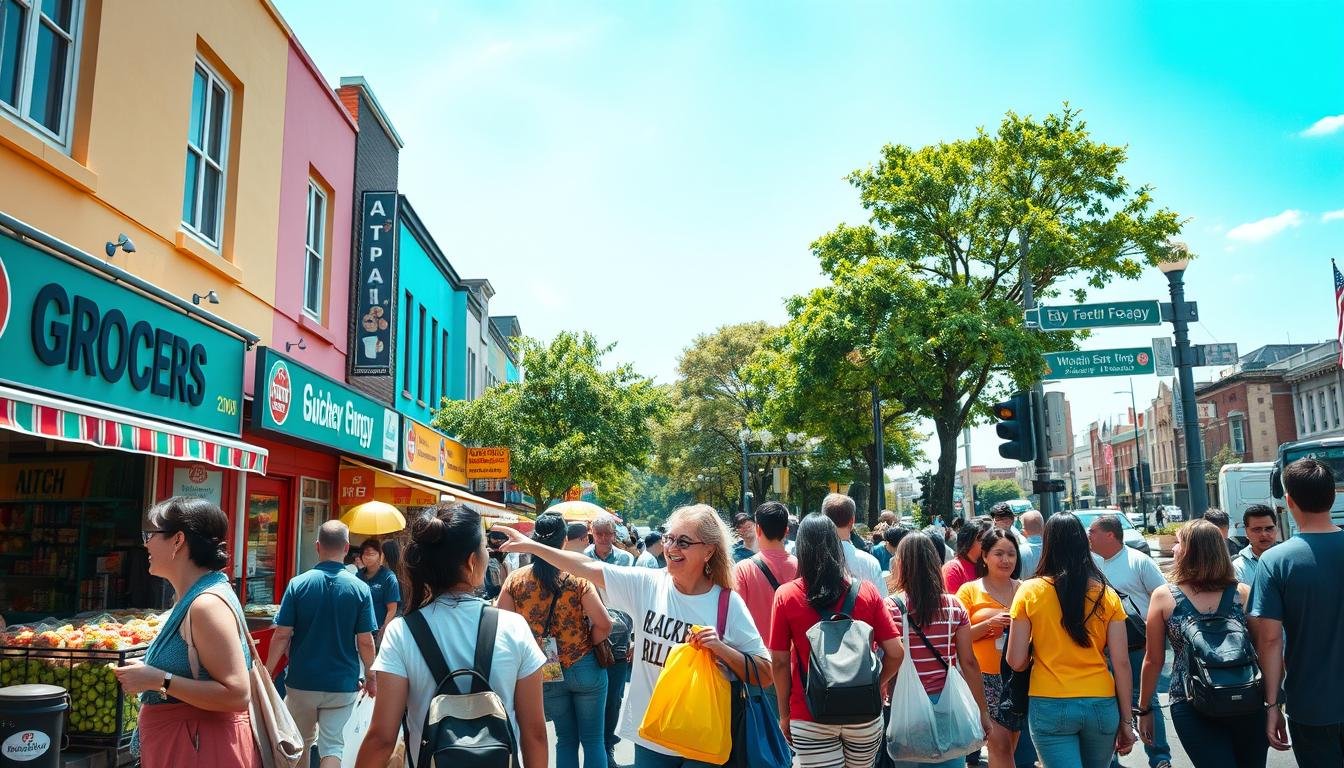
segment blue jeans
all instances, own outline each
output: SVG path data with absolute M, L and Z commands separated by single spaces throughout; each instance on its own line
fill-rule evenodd
M 1033 741 L 1045 768 L 1107 768 L 1114 753 L 1114 744 L 1120 717 L 1115 697 L 1052 698 L 1032 696 L 1029 702 L 1029 725 Z
M 1230 718 L 1210 718 L 1198 713 L 1186 700 L 1171 703 L 1170 711 L 1174 728 L 1194 768 L 1264 768 L 1267 762 L 1268 740 L 1266 732 L 1266 715 L 1262 712 L 1247 716 Z M 1329 765 L 1341 765 L 1336 761 Z
M 678 755 L 666 755 L 646 748 L 636 743 L 634 755 L 634 768 L 720 768 L 709 763 L 687 759 Z
M 614 760 L 613 751 L 618 740 L 615 731 L 617 726 L 631 668 L 631 663 L 623 659 L 619 659 L 616 663 L 606 669 L 607 683 L 604 726 L 604 737 L 606 750 L 609 760 Z
M 598 666 L 595 656 L 590 652 L 564 671 L 564 680 L 543 684 L 544 706 L 547 719 L 554 722 L 556 737 L 556 768 L 579 768 L 578 747 L 583 746 L 584 768 L 607 768 L 607 754 L 603 736 L 603 713 L 607 697 L 607 672 Z
M 1156 713 L 1154 720 L 1154 744 L 1150 746 L 1145 744 L 1143 746 L 1148 758 L 1148 766 L 1154 768 L 1160 761 L 1171 761 L 1171 751 L 1166 732 L 1165 719 L 1158 707 L 1158 699 L 1156 691 L 1148 704 Z M 1129 655 L 1132 677 L 1134 705 L 1137 709 L 1142 664 L 1145 654 L 1144 649 L 1130 650 Z M 1120 767 L 1118 757 L 1113 757 L 1111 763 L 1112 768 Z M 1159 682 L 1158 689 L 1163 688 Z

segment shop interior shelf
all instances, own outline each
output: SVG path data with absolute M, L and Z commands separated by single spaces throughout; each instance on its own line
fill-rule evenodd
M 113 674 L 113 668 L 144 656 L 147 646 L 121 650 L 86 650 L 4 645 L 0 647 L 0 686 L 34 683 L 57 685 L 69 690 L 72 704 L 67 712 L 67 732 L 71 746 L 99 749 L 128 747 L 138 721 L 139 705 L 138 697 L 125 695 Z

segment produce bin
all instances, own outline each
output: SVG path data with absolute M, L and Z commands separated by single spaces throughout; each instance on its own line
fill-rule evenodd
M 6 645 L 0 647 L 0 687 L 27 684 L 43 684 L 59 686 L 69 691 L 70 697 L 66 732 L 70 746 L 98 749 L 119 749 L 128 747 L 138 721 L 139 697 L 125 695 L 112 670 L 132 659 L 141 659 L 148 646 L 117 650 L 66 649 Z

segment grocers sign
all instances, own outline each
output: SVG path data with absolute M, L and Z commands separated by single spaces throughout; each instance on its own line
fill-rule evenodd
M 357 314 L 351 351 L 351 376 L 385 376 L 391 372 L 391 333 L 394 326 L 393 301 L 396 296 L 397 192 L 364 192 L 362 200 L 357 278 L 354 288 Z
M 0 361 L 0 381 L 53 394 L 235 436 L 240 435 L 244 341 L 80 267 L 7 237 L 0 236 Z
M 347 454 L 395 463 L 399 452 L 398 416 L 395 412 L 307 367 L 266 347 L 257 349 L 255 401 L 252 413 L 252 428 L 329 446 Z
M 459 442 L 427 426 L 409 418 L 404 418 L 404 436 L 401 460 L 401 470 L 464 487 L 467 483 L 466 462 L 466 448 Z

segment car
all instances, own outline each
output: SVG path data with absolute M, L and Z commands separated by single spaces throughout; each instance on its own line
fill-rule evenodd
M 1184 520 L 1184 515 L 1183 511 L 1179 506 L 1171 505 L 1166 505 L 1161 507 L 1166 521 L 1171 522 L 1180 522 Z

